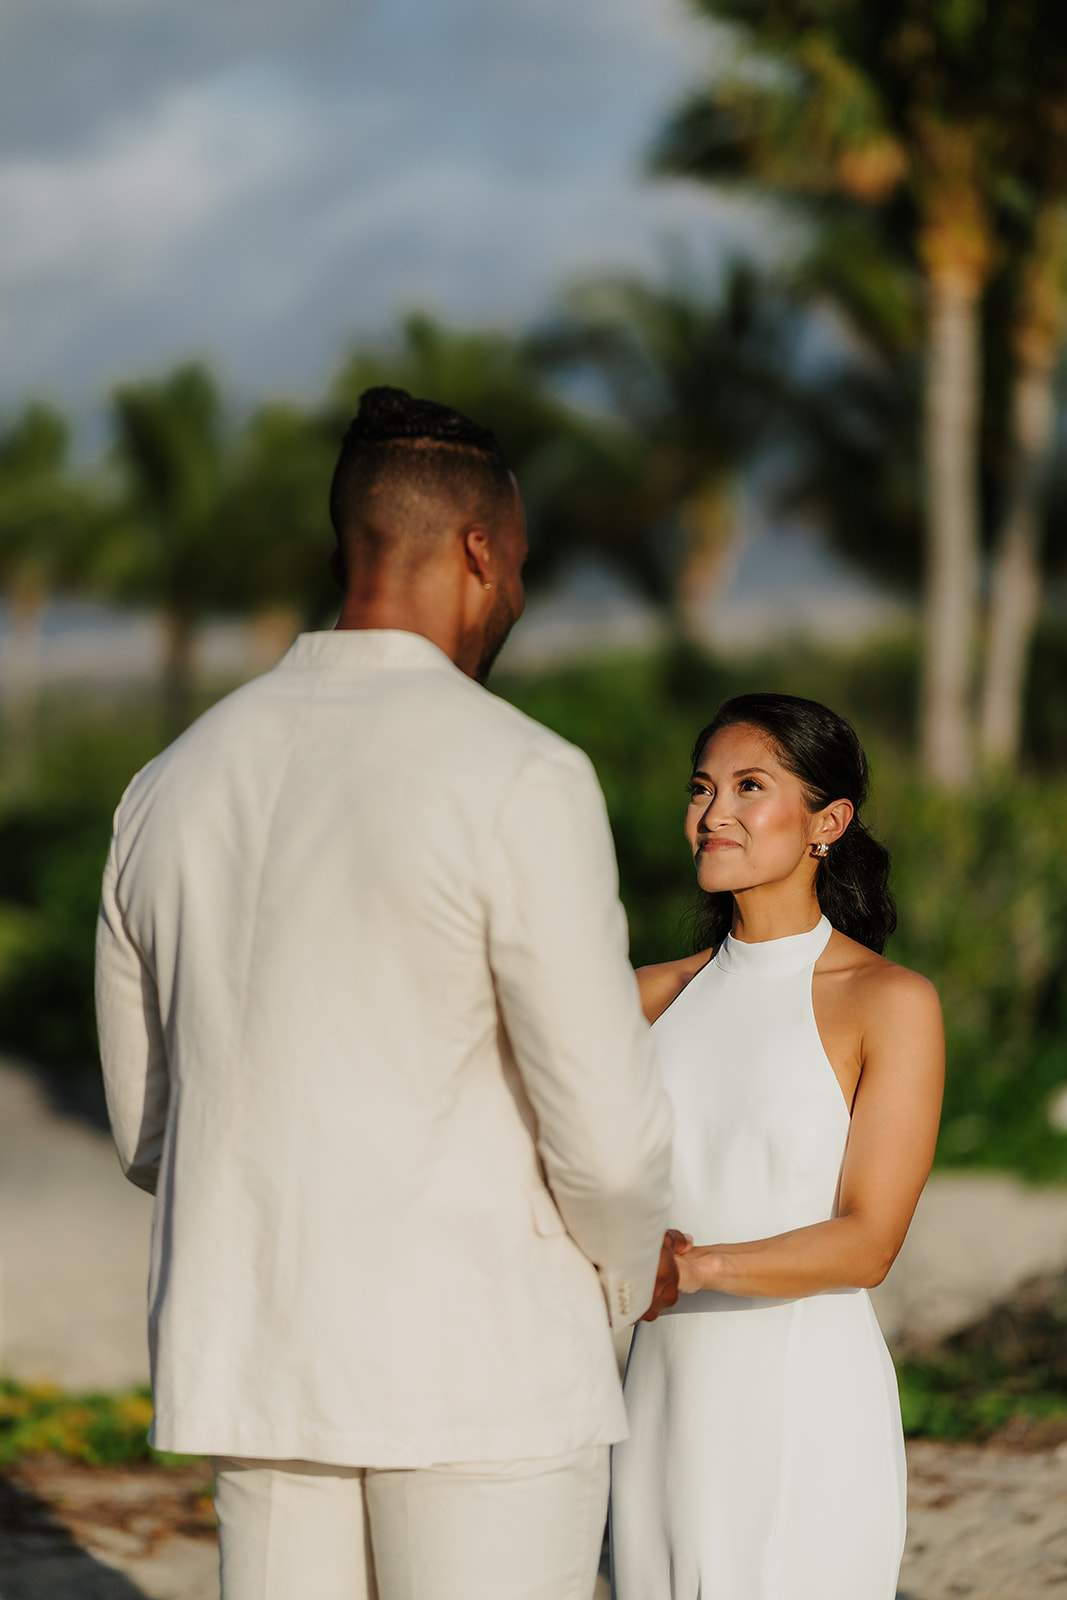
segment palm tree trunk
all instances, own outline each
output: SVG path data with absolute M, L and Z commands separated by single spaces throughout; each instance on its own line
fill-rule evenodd
M 169 610 L 163 610 L 161 618 L 164 642 L 162 669 L 162 696 L 164 729 L 167 740 L 175 739 L 188 725 L 191 719 L 195 642 L 195 624 L 186 613 Z
M 1041 603 L 1041 474 L 1053 435 L 1055 363 L 1063 324 L 1063 268 L 1067 234 L 1064 216 L 1056 206 L 1039 218 L 1032 257 L 1020 287 L 1014 342 L 1015 367 L 1011 413 L 1014 466 L 1013 482 L 996 542 L 991 579 L 980 725 L 983 760 L 989 769 L 1003 768 L 1017 760 L 1021 752 L 1026 679 L 1030 649 Z
M 9 594 L 9 628 L 3 651 L 3 669 L 0 673 L 0 693 L 6 714 L 7 748 L 5 754 L 6 778 L 15 788 L 29 779 L 33 766 L 40 709 L 43 661 L 41 623 L 47 597 L 43 588 L 33 581 L 12 588 Z
M 679 515 L 685 540 L 685 551 L 676 589 L 676 612 L 681 631 L 691 641 L 706 646 L 709 641 L 709 604 L 724 571 L 736 526 L 735 506 L 730 481 L 716 476 L 686 497 L 681 506 Z
M 1021 747 L 1026 674 L 1031 642 L 1040 606 L 1040 468 L 1051 436 L 1053 415 L 1052 364 L 1041 370 L 1023 370 L 1017 375 L 1013 397 L 1013 427 L 1017 450 L 1016 478 L 999 534 L 992 570 L 980 722 L 983 760 L 991 768 L 1004 767 L 1018 758 Z
M 980 350 L 979 312 L 980 285 L 967 275 L 943 271 L 929 274 L 929 339 L 925 413 L 925 453 L 927 476 L 926 608 L 921 713 L 921 759 L 924 775 L 940 789 L 960 789 L 972 778 L 974 765 L 971 700 L 973 648 L 976 634 L 979 578 L 979 517 L 977 496 Z

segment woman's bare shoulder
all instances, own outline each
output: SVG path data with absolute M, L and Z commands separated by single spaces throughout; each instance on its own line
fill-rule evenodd
M 820 960 L 820 969 L 839 976 L 865 1008 L 898 1012 L 904 1010 L 940 1014 L 940 1001 L 934 985 L 921 974 L 892 961 L 836 930 L 825 953 L 825 964 Z
M 649 1023 L 656 1021 L 677 997 L 688 983 L 708 962 L 714 953 L 710 948 L 694 955 L 641 968 L 636 973 L 644 1013 Z

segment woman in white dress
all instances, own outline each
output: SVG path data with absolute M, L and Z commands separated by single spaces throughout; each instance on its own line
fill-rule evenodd
M 895 924 L 886 853 L 857 818 L 867 793 L 867 763 L 852 727 L 825 707 L 789 696 L 760 694 L 729 700 L 696 741 L 686 826 L 701 891 L 701 954 L 641 971 L 642 996 L 676 1113 L 675 1181 L 680 1298 L 672 1308 L 655 1303 L 636 1332 L 625 1382 L 631 1437 L 613 1452 L 612 1555 L 615 1600 L 893 1600 L 905 1533 L 905 1462 L 895 1375 L 866 1291 L 882 1281 L 904 1238 L 932 1161 L 940 1109 L 944 1053 L 939 1003 L 930 983 L 880 955 Z

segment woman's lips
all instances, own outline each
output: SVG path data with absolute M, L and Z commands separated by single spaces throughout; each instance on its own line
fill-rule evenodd
M 705 839 L 698 844 L 698 851 L 706 852 L 742 848 L 738 842 L 726 839 Z

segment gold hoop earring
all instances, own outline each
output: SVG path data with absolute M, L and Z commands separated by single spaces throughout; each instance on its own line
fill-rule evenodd
M 814 857 L 821 860 L 826 858 L 829 853 L 829 844 L 824 841 L 819 841 L 812 844 L 811 852 Z

